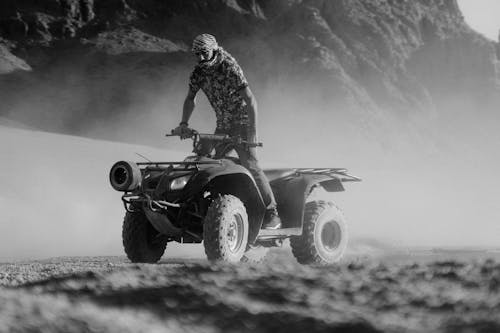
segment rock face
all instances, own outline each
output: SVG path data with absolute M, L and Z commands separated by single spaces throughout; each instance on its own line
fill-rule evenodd
M 0 43 L 0 75 L 4 74 L 8 74 L 13 72 L 17 70 L 23 70 L 27 71 L 31 70 L 30 66 L 24 61 L 11 53 L 8 46 Z
M 222 45 L 239 59 L 255 90 L 263 94 L 270 91 L 285 92 L 285 98 L 306 106 L 315 100 L 327 113 L 333 107 L 344 112 L 379 113 L 399 116 L 427 112 L 450 102 L 457 103 L 496 98 L 498 94 L 498 45 L 484 38 L 466 25 L 455 0 L 369 0 L 281 0 L 272 2 L 261 0 L 200 0 L 187 2 L 179 0 L 50 0 L 41 2 L 33 0 L 7 0 L 0 3 L 0 64 L 11 63 L 8 70 L 2 69 L 0 98 L 3 102 L 0 114 L 16 117 L 22 108 L 25 122 L 33 121 L 43 128 L 77 132 L 91 125 L 89 121 L 109 120 L 158 96 L 176 96 L 184 93 L 187 77 L 192 64 L 188 51 L 192 38 L 203 31 L 216 35 Z M 31 117 L 30 105 L 46 110 L 57 114 L 58 124 L 50 117 Z M 32 72 L 21 72 L 32 67 Z

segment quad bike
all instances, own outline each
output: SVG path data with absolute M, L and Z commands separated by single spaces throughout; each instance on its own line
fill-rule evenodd
M 183 161 L 165 162 L 139 162 L 119 161 L 112 166 L 109 176 L 112 188 L 123 193 L 122 199 L 126 212 L 122 233 L 124 249 L 131 262 L 158 262 L 164 253 L 168 242 L 173 241 L 184 243 L 204 243 L 205 252 L 209 260 L 219 260 L 231 262 L 256 260 L 254 253 L 265 253 L 268 248 L 281 245 L 285 239 L 289 238 L 293 254 L 299 263 L 324 265 L 333 263 L 341 257 L 347 245 L 347 232 L 343 214 L 333 203 L 319 200 L 308 201 L 309 194 L 318 187 L 330 192 L 344 191 L 343 182 L 356 181 L 361 179 L 347 174 L 345 169 L 335 168 L 290 168 L 265 170 L 277 202 L 277 209 L 282 222 L 282 228 L 275 230 L 262 229 L 266 208 L 257 186 L 250 172 L 239 164 L 239 159 L 227 155 L 237 144 L 251 147 L 262 146 L 262 143 L 248 143 L 240 138 L 214 134 L 201 134 L 191 129 L 194 154 Z

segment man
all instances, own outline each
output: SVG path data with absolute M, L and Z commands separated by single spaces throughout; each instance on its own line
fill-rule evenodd
M 191 50 L 196 57 L 198 62 L 190 76 L 188 93 L 183 106 L 182 120 L 173 133 L 185 138 L 189 135 L 188 121 L 195 107 L 195 96 L 200 89 L 204 92 L 215 111 L 217 120 L 216 133 L 242 137 L 249 142 L 257 142 L 257 104 L 242 70 L 236 61 L 229 53 L 219 46 L 214 36 L 207 34 L 201 34 L 194 39 Z M 258 164 L 255 148 L 239 146 L 235 148 L 240 160 L 241 164 L 249 170 L 253 176 L 264 201 L 267 206 L 264 223 L 264 229 L 277 229 L 282 226 L 277 212 L 275 199 L 267 178 Z

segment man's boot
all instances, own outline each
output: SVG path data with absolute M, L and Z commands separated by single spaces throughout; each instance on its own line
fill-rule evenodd
M 275 208 L 269 208 L 271 209 L 267 209 L 264 218 L 264 222 L 263 229 L 271 230 L 275 230 L 281 228 L 281 221 L 278 215 L 277 209 Z

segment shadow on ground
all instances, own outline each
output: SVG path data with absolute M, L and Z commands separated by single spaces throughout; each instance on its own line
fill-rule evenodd
M 19 332 L 158 332 L 167 330 L 173 332 L 303 332 L 307 330 L 318 332 L 399 332 L 404 331 L 487 332 L 500 331 L 500 320 L 497 315 L 500 311 L 500 262 L 496 259 L 446 260 L 432 261 L 398 261 L 358 259 L 348 260 L 332 267 L 305 267 L 278 256 L 258 265 L 252 264 L 229 265 L 209 263 L 203 260 L 167 260 L 157 264 L 132 264 L 122 257 L 58 258 L 43 261 L 0 264 L 0 331 Z

